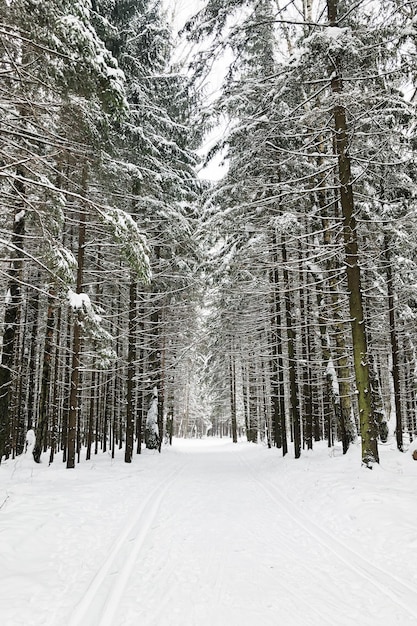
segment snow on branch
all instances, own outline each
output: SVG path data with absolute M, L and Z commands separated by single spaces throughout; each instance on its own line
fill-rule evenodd
M 102 318 L 95 311 L 88 294 L 84 293 L 76 293 L 70 287 L 67 294 L 68 303 L 73 312 L 78 314 L 78 321 L 86 335 L 93 343 L 98 359 L 99 365 L 104 369 L 108 368 L 115 359 L 117 355 L 111 346 L 113 339 L 112 335 L 102 327 Z
M 126 260 L 137 275 L 144 283 L 148 284 L 151 280 L 151 272 L 149 256 L 149 250 L 145 236 L 141 234 L 136 223 L 130 215 L 123 210 L 111 207 L 108 207 L 104 210 L 100 210 L 100 214 L 105 224 L 108 225 L 115 239 L 120 245 L 121 251 Z
M 73 274 L 77 267 L 77 262 L 72 252 L 60 244 L 48 238 L 44 240 L 45 255 L 47 258 L 47 266 L 55 280 L 58 279 L 62 284 L 67 285 L 73 281 Z
M 276 230 L 282 234 L 286 234 L 293 233 L 298 231 L 300 226 L 299 221 L 295 215 L 289 212 L 283 212 L 273 219 L 273 224 Z

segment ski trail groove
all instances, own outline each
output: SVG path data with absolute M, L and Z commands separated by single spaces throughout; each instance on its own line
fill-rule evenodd
M 101 567 L 94 576 L 82 598 L 73 612 L 67 626 L 114 626 L 114 620 L 140 550 L 144 544 L 148 533 L 157 515 L 161 502 L 174 481 L 183 468 L 182 466 L 172 473 L 169 481 L 162 481 L 154 487 L 152 491 L 145 500 L 132 522 L 127 525 Z M 107 579 L 111 586 L 106 597 L 102 597 L 101 589 Z M 122 566 L 118 567 L 118 561 L 122 560 Z M 112 577 L 113 581 L 108 579 Z
M 416 591 L 406 582 L 396 576 L 374 564 L 319 527 L 315 523 L 308 519 L 304 515 L 282 492 L 279 487 L 267 481 L 268 486 L 257 477 L 246 460 L 239 455 L 240 460 L 252 478 L 273 501 L 286 511 L 296 524 L 323 546 L 331 552 L 353 571 L 369 582 L 380 591 L 387 595 L 391 600 L 417 619 L 417 612 Z M 382 577 L 390 579 L 389 586 L 382 581 Z M 375 578 L 378 573 L 379 577 Z

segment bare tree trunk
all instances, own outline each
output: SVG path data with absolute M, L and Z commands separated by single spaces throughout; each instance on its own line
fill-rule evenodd
M 330 69 L 331 73 L 331 86 L 335 99 L 333 110 L 333 116 L 335 128 L 335 150 L 338 161 L 339 193 L 342 213 L 346 267 L 352 335 L 355 377 L 360 420 L 360 428 L 362 443 L 362 463 L 369 467 L 375 462 L 379 462 L 377 442 L 377 429 L 372 408 L 368 356 L 368 348 L 366 334 L 361 285 L 361 274 L 358 255 L 358 237 L 354 206 L 351 167 L 351 161 L 348 151 L 347 120 L 345 108 L 342 103 L 342 96 L 343 92 L 340 65 L 340 60 L 335 58 Z M 327 0 L 329 26 L 338 28 L 338 0 Z
M 301 429 L 300 420 L 298 391 L 297 378 L 297 368 L 295 356 L 295 350 L 296 336 L 293 317 L 289 278 L 287 263 L 287 256 L 286 245 L 282 238 L 281 244 L 283 267 L 285 295 L 285 306 L 287 333 L 288 353 L 291 415 L 295 458 L 301 457 Z
M 164 417 L 165 395 L 165 361 L 166 357 L 165 338 L 165 332 L 163 331 L 160 340 L 161 344 L 160 357 L 160 387 L 158 407 L 158 420 L 159 442 L 158 449 L 160 453 L 164 436 Z M 166 328 L 165 327 L 164 318 L 164 309 L 162 312 L 162 329 Z
M 243 404 L 244 419 L 246 435 L 247 441 L 250 442 L 250 436 L 249 413 L 249 368 L 247 362 L 243 360 L 242 373 L 242 380 L 243 384 L 242 388 Z M 214 426 L 213 426 L 212 433 L 215 437 Z
M 387 291 L 388 299 L 388 309 L 390 337 L 392 364 L 392 376 L 394 391 L 394 398 L 396 418 L 396 437 L 397 447 L 399 451 L 403 452 L 403 424 L 401 404 L 400 376 L 399 361 L 398 357 L 399 353 L 396 326 L 392 268 L 389 239 L 385 235 L 384 242 L 384 248 L 386 263 Z
M 58 443 L 59 425 L 59 416 L 58 385 L 59 361 L 60 348 L 59 339 L 61 328 L 61 309 L 58 309 L 58 313 L 56 327 L 56 336 L 57 338 L 54 353 L 54 369 L 52 391 L 52 403 L 51 407 L 52 413 L 50 450 L 49 465 L 53 462 Z
M 305 269 L 302 256 L 302 250 L 300 244 L 299 255 L 299 287 L 300 291 L 301 345 L 301 363 L 302 395 L 303 442 L 303 448 L 305 444 L 310 451 L 313 447 L 313 426 L 312 403 L 311 372 L 310 358 L 311 352 L 311 332 L 309 320 L 311 315 L 309 301 L 308 276 L 305 275 Z
M 100 439 L 100 427 L 101 421 L 100 417 L 103 413 L 102 403 L 104 394 L 100 394 L 98 390 L 102 389 L 103 384 L 103 380 L 107 377 L 107 373 L 103 374 L 104 373 L 99 372 L 97 376 L 98 380 L 97 385 L 97 389 L 95 409 L 95 425 L 94 448 L 94 454 L 97 455 L 99 447 Z
M 25 213 L 24 206 L 25 186 L 20 180 L 16 180 L 14 186 L 17 199 L 14 215 L 11 242 L 12 257 L 6 297 L 4 324 L 4 331 L 2 341 L 2 352 L 0 366 L 0 463 L 4 454 L 7 458 L 10 453 L 10 415 L 9 406 L 11 395 L 12 371 L 21 312 L 21 281 L 23 266 L 23 256 L 25 228 Z M 17 170 L 17 176 L 23 176 L 23 172 Z
M 417 435 L 417 386 L 414 371 L 415 373 L 417 367 L 415 355 L 416 355 L 416 351 L 415 344 L 409 336 L 403 338 L 402 345 L 403 358 L 402 367 L 406 401 L 407 428 L 410 442 L 413 440 L 413 436 Z M 399 355 L 402 354 L 400 350 Z
M 91 391 L 89 409 L 88 420 L 86 460 L 91 460 L 91 450 L 93 441 L 94 427 L 94 417 L 96 406 L 96 397 L 97 393 L 96 380 L 96 372 L 94 369 L 94 362 L 93 365 L 93 370 L 91 376 Z
M 41 459 L 41 455 L 47 441 L 48 427 L 48 408 L 49 394 L 51 379 L 51 367 L 55 318 L 53 293 L 49 295 L 48 303 L 46 332 L 43 355 L 43 365 L 39 409 L 39 414 L 38 423 L 36 431 L 36 442 L 33 449 L 33 457 L 35 462 L 39 463 Z
M 263 357 L 261 360 L 261 400 L 262 404 L 263 420 L 265 427 L 265 434 L 268 448 L 270 449 L 272 446 L 272 432 L 270 414 L 270 405 L 267 401 L 270 397 L 270 388 L 268 391 L 268 377 L 270 377 L 270 373 L 268 369 L 268 363 Z
M 71 314 L 68 313 L 66 321 L 66 343 L 65 352 L 66 350 L 64 373 L 63 377 L 64 399 L 62 422 L 61 444 L 61 448 L 63 451 L 63 456 L 62 461 L 66 464 L 68 448 L 67 449 L 68 431 L 69 408 L 70 402 L 70 378 L 71 370 L 70 372 L 71 358 Z
M 309 323 L 306 321 L 305 338 L 305 352 L 306 364 L 303 375 L 303 389 L 305 418 L 305 441 L 309 450 L 313 449 L 313 397 L 312 374 L 311 368 L 309 364 L 312 352 L 311 345 L 312 330 Z
M 257 443 L 258 437 L 257 403 L 256 401 L 257 395 L 256 379 L 255 358 L 255 353 L 251 353 L 248 365 L 248 413 L 249 435 L 249 441 L 253 443 Z
M 73 328 L 72 355 L 70 385 L 70 391 L 67 442 L 67 468 L 74 468 L 75 464 L 77 429 L 79 406 L 80 361 L 81 343 L 81 331 L 80 314 L 78 311 L 75 316 Z M 77 265 L 78 263 L 76 288 L 77 294 L 82 293 L 86 235 L 86 214 L 83 206 L 80 211 L 78 238 Z M 86 194 L 87 182 L 87 164 L 84 163 L 82 177 L 82 189 Z
M 272 239 L 272 243 L 273 249 L 272 253 L 273 267 L 271 271 L 270 279 L 272 286 L 272 319 L 271 323 L 272 329 L 272 350 L 271 379 L 274 434 L 275 444 L 278 448 L 282 448 L 282 455 L 285 456 L 288 451 L 285 411 L 285 404 L 283 372 L 284 367 L 282 354 L 283 350 L 281 332 L 281 305 L 278 293 L 279 286 L 277 238 L 274 231 Z
M 174 395 L 175 383 L 174 372 L 171 372 L 168 378 L 167 391 L 167 406 L 166 435 L 167 440 L 170 446 L 172 442 L 174 431 L 174 416 L 175 418 L 174 407 L 175 402 Z
M 160 303 L 157 301 L 149 303 L 152 308 L 150 319 L 150 326 L 149 331 L 150 339 L 148 365 L 149 379 L 150 379 L 148 401 L 148 408 L 145 432 L 145 443 L 147 448 L 152 449 L 160 449 L 160 433 L 158 427 L 160 421 L 161 403 L 161 355 L 160 334 L 161 330 L 160 323 Z M 159 259 L 159 249 L 156 253 Z M 158 296 L 154 299 L 158 300 Z
M 235 363 L 234 344 L 232 339 L 231 344 L 231 350 L 229 360 L 229 378 L 230 398 L 231 420 L 232 441 L 237 444 L 237 430 L 236 399 L 236 370 Z
M 126 400 L 127 404 L 126 411 L 126 434 L 125 457 L 125 462 L 129 464 L 132 460 L 134 437 L 134 418 L 135 414 L 134 399 L 134 380 L 136 353 L 136 343 L 137 307 L 137 287 L 136 283 L 132 277 L 129 289 L 129 306 L 128 327 L 127 384 L 127 391 Z
M 13 459 L 15 458 L 18 448 L 24 449 L 18 441 L 23 437 L 26 441 L 26 435 L 24 413 L 26 408 L 24 398 L 25 374 L 26 373 L 23 364 L 25 354 L 25 334 L 26 322 L 21 319 L 16 336 L 14 356 L 12 371 L 13 373 L 11 394 L 9 402 L 10 438 L 10 450 Z
M 39 291 L 36 289 L 34 294 L 28 298 L 27 306 L 28 312 L 28 322 L 31 326 L 30 334 L 28 372 L 27 383 L 28 387 L 27 406 L 27 424 L 29 429 L 34 428 L 34 417 L 36 420 L 36 411 L 37 400 L 36 389 L 37 385 L 35 376 L 37 368 L 36 364 L 37 358 L 38 321 L 39 317 Z M 41 284 L 41 277 L 38 271 L 37 280 L 37 284 Z
M 336 347 L 333 359 L 328 339 L 328 325 L 323 314 L 323 304 L 319 304 L 323 297 L 324 307 L 328 307 L 323 294 L 318 294 L 319 322 L 323 355 L 326 363 L 325 412 L 327 417 L 329 446 L 332 445 L 332 426 L 333 416 L 338 419 L 342 442 L 343 454 L 347 452 L 350 444 L 355 438 L 355 429 L 352 420 L 352 411 L 350 389 L 350 370 L 348 361 L 340 293 L 338 285 L 339 270 L 335 267 L 335 261 L 330 250 L 326 262 L 326 269 L 331 297 L 330 301 L 333 318 L 333 335 Z M 320 137 L 316 146 L 318 157 L 316 157 L 317 163 L 319 169 L 317 199 L 321 215 L 324 246 L 331 250 L 334 236 L 332 230 L 328 207 L 333 206 L 333 220 L 338 217 L 338 202 L 329 196 L 326 173 L 323 168 L 326 151 L 326 146 L 322 137 Z M 331 376 L 328 367 L 331 362 L 334 366 L 338 390 L 338 398 L 335 398 Z
M 143 296 L 140 295 L 137 313 L 138 323 L 138 344 L 137 364 L 135 364 L 135 371 L 136 377 L 142 381 L 142 384 L 138 385 L 136 404 L 136 437 L 137 441 L 136 448 L 136 453 L 141 455 L 143 432 L 144 410 L 144 388 L 143 384 L 144 364 L 144 351 L 143 347 L 144 339 L 144 311 Z

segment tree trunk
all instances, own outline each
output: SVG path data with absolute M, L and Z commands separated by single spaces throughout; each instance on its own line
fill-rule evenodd
M 27 426 L 28 430 L 33 428 L 36 417 L 37 394 L 36 393 L 37 383 L 35 374 L 37 369 L 37 350 L 38 330 L 39 308 L 39 291 L 35 289 L 35 293 L 29 298 L 27 303 L 28 313 L 27 312 L 28 322 L 31 326 L 29 345 L 28 377 L 27 380 L 28 389 L 27 404 Z M 41 284 L 41 276 L 39 271 L 37 277 L 37 284 Z M 48 314 L 49 312 L 49 304 L 48 306 Z
M 273 248 L 272 255 L 273 265 L 270 275 L 270 281 L 272 285 L 272 319 L 271 323 L 272 331 L 272 352 L 271 375 L 271 384 L 273 413 L 274 435 L 274 440 L 277 447 L 282 448 L 282 455 L 285 456 L 288 451 L 285 411 L 285 399 L 283 386 L 283 369 L 284 367 L 282 354 L 283 350 L 281 332 L 281 306 L 278 293 L 279 285 L 277 238 L 274 230 L 272 238 L 272 244 Z
M 249 412 L 249 367 L 246 361 L 243 361 L 242 381 L 243 383 L 242 390 L 244 419 L 246 435 L 247 441 L 250 442 L 250 435 Z M 213 426 L 212 435 L 215 436 L 214 425 Z
M 35 462 L 39 463 L 41 459 L 41 455 L 47 441 L 48 427 L 48 408 L 49 394 L 51 379 L 51 368 L 55 315 L 53 293 L 48 297 L 48 306 L 46 332 L 43 355 L 43 365 L 39 409 L 39 415 L 36 433 L 36 441 L 33 450 L 33 457 Z
M 136 403 L 136 437 L 137 441 L 136 448 L 136 453 L 141 455 L 143 432 L 144 410 L 144 388 L 143 384 L 144 364 L 144 351 L 143 347 L 145 330 L 144 325 L 144 311 L 143 296 L 141 295 L 139 299 L 140 304 L 138 306 L 137 316 L 138 320 L 138 342 L 137 357 L 138 367 L 135 369 L 137 378 L 141 380 L 142 384 L 138 385 Z
M 346 110 L 342 103 L 342 83 L 340 67 L 340 59 L 335 58 L 331 67 L 331 86 L 335 101 L 333 109 L 333 115 L 335 130 L 335 139 L 334 144 L 338 162 L 339 191 L 343 222 L 343 228 L 346 268 L 352 336 L 355 377 L 360 421 L 360 428 L 362 443 L 362 463 L 371 468 L 373 463 L 379 462 L 377 443 L 377 429 L 372 409 L 368 357 L 368 353 L 361 285 L 361 275 L 358 254 L 358 237 L 354 206 L 351 169 L 351 161 L 348 151 L 348 144 Z M 338 27 L 337 17 L 338 13 L 338 0 L 327 0 L 329 26 Z
M 127 389 L 126 400 L 127 404 L 126 411 L 126 433 L 125 456 L 125 462 L 129 464 L 132 460 L 134 439 L 134 418 L 135 414 L 134 405 L 134 380 L 136 353 L 136 339 L 137 305 L 137 285 L 132 277 L 129 289 L 129 305 L 128 328 L 128 348 L 127 381 Z
M 94 369 L 94 361 L 93 364 L 93 370 L 91 376 L 91 390 L 89 410 L 88 424 L 87 439 L 86 460 L 91 460 L 91 450 L 93 441 L 94 427 L 94 416 L 96 404 L 97 387 L 96 384 L 96 372 Z
M 262 397 L 261 399 L 262 405 L 263 419 L 265 430 L 265 435 L 267 443 L 268 448 L 271 449 L 272 445 L 272 432 L 270 414 L 270 403 L 266 400 L 269 399 L 271 394 L 267 387 L 267 379 L 270 378 L 270 373 L 267 367 L 267 362 L 264 358 L 261 361 L 261 393 Z
M 165 334 L 162 334 L 162 336 L 160 339 L 161 343 L 160 358 L 160 389 L 158 407 L 158 422 L 159 442 L 158 449 L 161 453 L 162 444 L 164 436 L 164 417 L 165 395 L 165 360 L 166 356 L 165 341 Z M 164 319 L 163 319 L 162 327 L 164 330 L 165 326 Z M 162 314 L 165 312 L 163 310 Z
M 289 374 L 290 394 L 290 404 L 295 458 L 301 457 L 301 431 L 298 394 L 297 377 L 297 367 L 295 357 L 295 349 L 296 335 L 294 326 L 288 269 L 287 264 L 287 256 L 286 245 L 282 238 L 281 244 L 283 267 L 285 295 L 285 306 L 287 333 Z
M 58 444 L 59 424 L 58 390 L 59 360 L 60 348 L 59 337 L 61 329 L 61 309 L 58 309 L 58 313 L 56 327 L 56 336 L 57 338 L 54 353 L 54 370 L 52 392 L 52 409 L 51 432 L 50 451 L 49 464 L 53 463 L 56 449 Z
M 148 402 L 148 407 L 145 431 L 145 444 L 148 449 L 160 449 L 160 433 L 158 428 L 159 418 L 161 407 L 160 386 L 161 382 L 161 369 L 160 324 L 160 313 L 159 302 L 151 302 L 149 306 L 153 307 L 150 317 L 150 326 L 149 333 L 150 339 L 148 365 L 150 383 L 151 387 L 149 391 Z
M 233 340 L 231 343 L 231 351 L 229 359 L 229 378 L 230 398 L 231 420 L 232 441 L 237 444 L 237 426 L 236 403 L 236 376 L 235 357 L 234 353 Z
M 11 240 L 12 257 L 7 290 L 4 321 L 4 331 L 2 341 L 2 351 L 0 367 L 0 463 L 4 454 L 7 458 L 10 453 L 10 415 L 9 406 L 11 394 L 12 374 L 18 328 L 20 323 L 21 305 L 21 281 L 23 266 L 23 255 L 25 228 L 25 212 L 24 207 L 25 185 L 20 181 L 16 179 L 14 187 L 17 198 L 13 222 L 13 228 Z M 18 169 L 17 174 L 23 177 L 23 173 Z
M 64 382 L 64 401 L 62 423 L 61 447 L 63 451 L 63 456 L 62 460 L 65 464 L 67 461 L 67 455 L 68 449 L 67 445 L 68 437 L 68 425 L 70 405 L 70 380 L 71 372 L 70 368 L 71 364 L 71 313 L 68 312 L 66 323 L 66 338 L 65 355 Z
M 71 469 L 75 467 L 75 463 L 77 432 L 77 427 L 79 408 L 80 356 L 81 348 L 81 325 L 80 314 L 77 310 L 74 321 L 73 330 L 72 353 L 70 384 L 70 392 L 68 421 L 67 444 L 67 468 Z M 76 289 L 77 294 L 82 293 L 86 235 L 86 215 L 85 210 L 82 206 L 80 211 L 78 238 L 77 265 L 78 263 Z M 82 188 L 84 193 L 86 193 L 87 185 L 87 165 L 84 164 L 82 176 Z
M 355 429 L 352 419 L 352 411 L 350 387 L 350 370 L 348 360 L 341 300 L 338 284 L 339 280 L 339 270 L 335 266 L 335 262 L 330 251 L 327 256 L 326 265 L 331 301 L 331 308 L 333 316 L 333 335 L 336 346 L 333 360 L 328 339 L 328 328 L 323 309 L 322 299 L 326 310 L 328 306 L 320 289 L 318 293 L 319 323 L 323 355 L 326 363 L 333 362 L 338 389 L 338 398 L 335 399 L 331 377 L 326 373 L 325 400 L 325 412 L 327 417 L 329 444 L 331 446 L 332 430 L 332 418 L 336 410 L 341 435 L 343 454 L 347 452 L 350 444 L 355 438 Z M 319 137 L 316 148 L 318 154 L 317 163 L 320 172 L 318 180 L 317 202 L 320 208 L 324 246 L 330 250 L 333 243 L 333 236 L 329 214 L 329 206 L 333 205 L 334 211 L 333 220 L 338 217 L 337 200 L 329 203 L 329 193 L 327 187 L 327 177 L 323 168 L 326 149 L 323 138 Z
M 389 329 L 391 349 L 392 365 L 392 376 L 394 392 L 394 398 L 396 418 L 396 437 L 397 447 L 399 451 L 403 452 L 403 423 L 401 405 L 400 374 L 398 354 L 399 355 L 395 315 L 395 310 L 392 267 L 390 249 L 390 243 L 387 235 L 384 239 L 384 248 L 386 263 L 387 291 L 388 301 Z
M 310 451 L 313 447 L 313 426 L 312 403 L 311 370 L 310 362 L 311 346 L 311 333 L 310 322 L 311 312 L 309 304 L 308 276 L 305 276 L 301 245 L 300 244 L 299 255 L 299 284 L 300 290 L 301 346 L 302 395 L 303 436 L 303 448 L 305 444 Z
M 257 403 L 257 389 L 256 382 L 257 382 L 255 361 L 256 357 L 255 352 L 250 356 L 250 360 L 248 366 L 249 394 L 248 392 L 248 414 L 249 434 L 250 432 L 249 440 L 253 443 L 257 443 L 258 437 Z

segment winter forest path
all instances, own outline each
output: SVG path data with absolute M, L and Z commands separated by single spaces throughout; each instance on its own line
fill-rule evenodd
M 357 459 L 329 458 L 327 450 L 296 462 L 293 458 L 282 459 L 278 451 L 252 445 L 209 440 L 176 443 L 160 455 L 147 452 L 129 466 L 97 457 L 88 470 L 80 465 L 74 472 L 23 461 L 13 469 L 13 484 L 7 488 L 8 497 L 1 512 L 0 554 L 5 557 L 0 575 L 0 598 L 8 626 L 181 626 L 417 626 L 416 568 L 406 554 L 416 542 L 415 519 L 407 519 L 408 488 L 415 489 L 415 475 L 399 479 L 395 465 L 393 476 L 358 469 Z M 402 517 L 399 536 L 393 534 L 393 522 Z
M 133 626 L 138 624 L 152 626 L 251 626 L 351 624 L 417 624 L 416 592 L 413 587 L 369 563 L 330 534 L 310 522 L 303 512 L 292 505 L 251 463 L 251 459 L 238 448 L 201 446 L 184 446 L 181 465 L 163 481 L 158 493 L 151 494 L 126 535 L 128 549 L 120 552 L 126 557 L 115 572 L 99 570 L 99 593 L 87 598 L 92 605 L 70 624 L 96 623 L 100 626 Z M 107 575 L 107 590 L 103 599 L 102 584 Z M 109 557 L 119 556 L 120 546 Z M 352 599 L 347 612 L 347 595 Z

